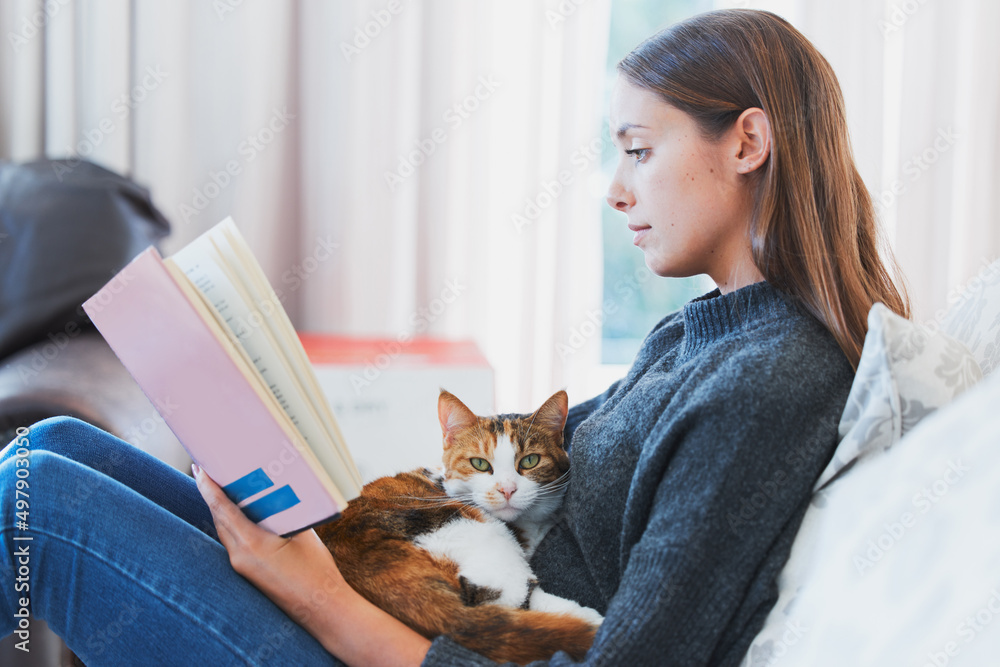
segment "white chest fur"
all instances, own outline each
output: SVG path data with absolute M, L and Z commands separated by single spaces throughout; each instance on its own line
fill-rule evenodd
M 518 607 L 525 602 L 533 576 L 521 546 L 504 523 L 491 517 L 482 522 L 470 519 L 461 518 L 452 521 L 432 532 L 419 536 L 414 543 L 435 556 L 449 560 L 458 566 L 459 574 L 477 586 L 485 587 L 501 592 L 495 604 Z
M 532 588 L 534 577 L 529 565 L 527 555 L 507 526 L 499 520 L 488 518 L 484 522 L 461 518 L 452 521 L 437 530 L 420 536 L 415 540 L 415 544 L 439 558 L 447 559 L 458 566 L 459 574 L 476 586 L 489 588 L 499 592 L 499 597 L 490 603 L 520 608 L 527 599 L 529 609 L 575 615 L 592 624 L 599 625 L 604 618 L 593 609 L 581 606 L 573 601 L 547 594 L 536 586 Z

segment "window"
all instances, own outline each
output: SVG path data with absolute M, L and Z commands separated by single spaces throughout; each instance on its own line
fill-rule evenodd
M 604 304 L 614 304 L 614 313 L 604 320 L 602 336 L 602 363 L 608 365 L 623 365 L 631 362 L 645 335 L 663 316 L 681 307 L 685 302 L 710 290 L 714 285 L 706 275 L 680 279 L 666 279 L 655 276 L 645 266 L 642 254 L 631 243 L 632 235 L 626 228 L 626 217 L 602 203 L 602 219 L 604 258 Z M 608 125 L 607 113 L 612 85 L 617 75 L 616 64 L 634 47 L 660 29 L 693 14 L 712 9 L 711 0 L 613 0 L 611 10 L 604 126 Z M 601 164 L 605 183 L 610 182 L 617 162 L 614 146 L 607 140 Z

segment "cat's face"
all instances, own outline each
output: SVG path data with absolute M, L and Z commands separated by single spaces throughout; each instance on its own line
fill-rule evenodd
M 476 506 L 501 520 L 512 522 L 524 517 L 540 519 L 555 510 L 561 501 L 569 467 L 569 459 L 563 447 L 563 433 L 568 407 L 567 393 L 561 391 L 552 396 L 535 413 L 527 415 L 502 415 L 488 418 L 478 417 L 450 393 L 442 391 L 439 400 L 439 416 L 443 433 L 444 488 L 448 495 Z

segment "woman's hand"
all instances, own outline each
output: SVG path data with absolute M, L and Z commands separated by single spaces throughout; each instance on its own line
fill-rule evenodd
M 233 569 L 252 583 L 294 620 L 308 629 L 311 602 L 318 602 L 326 597 L 334 596 L 346 585 L 329 551 L 312 529 L 297 534 L 290 538 L 278 536 L 252 522 L 225 494 L 215 481 L 193 463 L 192 468 L 198 488 L 211 511 L 218 535 L 229 556 Z M 320 590 L 327 595 L 319 595 Z
M 349 664 L 368 665 L 392 664 L 419 664 L 429 648 L 430 642 L 356 593 L 344 580 L 329 551 L 311 528 L 287 539 L 274 534 L 249 520 L 213 480 L 196 465 L 191 465 L 197 485 L 212 514 L 217 532 L 235 571 L 250 581 L 290 617 L 318 640 L 330 652 Z

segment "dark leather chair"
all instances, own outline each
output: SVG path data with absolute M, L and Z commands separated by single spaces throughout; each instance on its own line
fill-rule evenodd
M 169 233 L 169 223 L 154 207 L 147 191 L 126 178 L 84 161 L 42 161 L 22 165 L 0 162 L 0 447 L 14 438 L 17 429 L 51 416 L 68 415 L 87 421 L 131 443 L 189 474 L 190 459 L 127 371 L 78 307 L 136 254 Z M 0 641 L 0 665 L 20 665 L 24 667 L 58 667 L 81 664 L 41 620 L 31 619 L 30 654 L 15 648 L 15 635 Z

